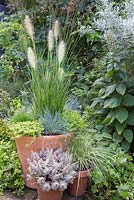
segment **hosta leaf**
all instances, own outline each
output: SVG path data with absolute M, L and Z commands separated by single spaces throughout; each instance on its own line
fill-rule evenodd
M 133 131 L 130 129 L 126 129 L 128 130 L 124 130 L 123 133 L 124 138 L 128 141 L 127 142 L 131 143 L 133 140 Z
M 120 68 L 119 64 L 118 63 L 114 63 L 114 69 L 119 70 Z
M 93 86 L 97 86 L 96 85 L 100 86 L 104 85 L 103 79 L 104 80 L 102 77 L 98 79 L 94 82 Z
M 128 118 L 128 112 L 126 108 L 121 108 L 117 110 L 116 113 L 116 117 L 119 122 L 122 123 Z
M 115 125 L 116 131 L 118 132 L 119 136 L 123 131 L 126 126 L 126 123 L 122 123 L 122 124 L 117 121 Z
M 107 133 L 108 132 L 103 132 L 102 137 L 103 135 L 103 139 L 107 138 L 108 139 L 112 139 L 112 138 L 111 134 Z
M 101 98 L 106 98 L 107 97 L 115 91 L 116 85 L 117 84 L 113 84 L 113 85 L 108 86 L 105 92 L 105 95 Z
M 118 78 L 119 78 L 126 82 L 128 80 L 128 76 L 126 72 L 121 71 L 117 73 Z
M 111 62 L 107 67 L 107 71 L 109 71 L 113 70 L 114 66 Z
M 111 108 L 115 108 L 119 106 L 121 104 L 122 98 L 118 97 L 113 97 L 105 101 L 104 106 L 104 108 L 109 108 L 107 107 Z
M 119 94 L 124 95 L 126 91 L 126 87 L 125 84 L 122 83 L 120 84 L 116 87 L 116 90 Z
M 121 146 L 124 151 L 128 151 L 130 147 L 130 143 L 125 140 L 123 140 L 121 144 Z
M 114 113 L 112 112 L 111 111 L 103 121 L 102 123 L 105 124 L 110 124 L 114 121 L 115 117 Z
M 133 88 L 134 86 L 134 80 L 133 79 L 129 79 L 126 84 L 127 84 L 128 89 L 129 88 Z
M 130 125 L 134 125 L 134 110 L 133 112 L 129 112 L 129 115 L 127 120 L 127 124 Z
M 102 122 L 103 124 L 107 124 L 112 120 L 112 116 L 107 116 Z
M 105 92 L 105 88 L 101 88 L 99 91 L 98 95 L 99 97 L 103 95 Z
M 93 100 L 93 101 L 90 106 L 92 108 L 96 106 L 96 105 L 102 101 L 101 98 L 96 98 L 94 99 Z
M 119 135 L 116 131 L 113 136 L 113 139 L 115 143 L 120 143 L 123 139 L 122 135 Z
M 122 101 L 123 105 L 128 106 L 134 106 L 134 96 L 133 96 L 129 94 L 125 95 L 123 98 L 123 103 Z

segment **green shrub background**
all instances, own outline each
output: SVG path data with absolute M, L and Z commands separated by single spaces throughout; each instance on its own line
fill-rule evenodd
M 24 186 L 23 176 L 22 175 L 20 163 L 16 149 L 15 143 L 14 139 L 10 139 L 12 138 L 12 132 L 6 122 L 2 120 L 0 120 L 0 191 L 3 192 L 3 190 L 8 189 L 12 190 L 13 191 L 18 195 L 22 195 L 23 194 Z

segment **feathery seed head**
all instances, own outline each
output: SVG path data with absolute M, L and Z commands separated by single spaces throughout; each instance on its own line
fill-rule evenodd
M 54 28 L 53 26 L 54 32 L 54 36 L 57 42 L 60 30 L 60 24 L 58 20 L 57 19 L 54 23 Z
M 35 69 L 36 65 L 36 58 L 32 48 L 30 46 L 27 51 L 28 60 L 31 67 Z
M 33 41 L 34 37 L 34 28 L 30 18 L 28 15 L 26 15 L 24 21 L 24 25 L 26 30 L 28 34 L 31 38 Z
M 53 31 L 51 30 L 49 30 L 48 37 L 48 50 L 51 52 L 53 50 L 54 46 L 54 40 Z
M 58 47 L 58 59 L 59 65 L 60 65 L 64 58 L 65 54 L 65 45 L 64 41 L 61 41 Z

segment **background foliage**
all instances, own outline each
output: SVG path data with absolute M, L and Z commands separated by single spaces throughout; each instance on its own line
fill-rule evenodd
M 94 129 L 99 141 L 107 139 L 119 144 L 127 151 L 134 152 L 134 141 L 133 137 L 134 125 L 134 112 L 133 110 L 134 90 L 133 69 L 133 31 L 133 1 L 130 1 L 129 12 L 126 12 L 125 6 L 126 1 L 121 0 L 115 1 L 102 0 L 98 2 L 94 0 L 68 0 L 49 1 L 45 0 L 35 1 L 8 0 L 12 15 L 4 17 L 0 27 L 0 46 L 2 51 L 0 62 L 0 86 L 1 90 L 0 103 L 0 110 L 2 117 L 7 116 L 10 108 L 12 113 L 15 113 L 9 128 L 5 122 L 1 121 L 0 126 L 1 141 L 0 144 L 1 159 L 0 172 L 1 191 L 6 188 L 14 189 L 19 194 L 23 189 L 23 183 L 20 168 L 20 164 L 18 160 L 14 143 L 11 136 L 13 132 L 17 135 L 27 135 L 27 133 L 33 136 L 40 134 L 42 129 L 38 123 L 34 121 L 30 115 L 27 119 L 27 114 L 19 112 L 16 115 L 16 111 L 20 106 L 22 97 L 30 95 L 24 91 L 24 87 L 29 88 L 28 66 L 25 50 L 30 43 L 27 37 L 23 31 L 22 21 L 27 13 L 30 16 L 35 27 L 37 48 L 42 52 L 48 31 L 49 27 L 52 26 L 52 20 L 59 19 L 63 29 L 62 34 L 66 40 L 65 33 L 73 33 L 68 41 L 72 41 L 75 46 L 73 49 L 73 75 L 71 89 L 70 93 L 77 97 L 79 104 L 78 108 L 80 112 L 65 111 L 65 116 L 68 121 L 68 129 L 76 132 L 86 126 L 87 128 Z M 91 183 L 92 199 L 99 200 L 134 199 L 134 187 L 133 158 L 126 153 L 117 158 L 114 169 L 109 166 L 108 176 L 102 176 L 98 170 L 94 170 L 92 174 Z M 80 115 L 84 113 L 83 120 Z M 100 3 L 105 4 L 104 8 Z M 45 57 L 47 50 L 44 50 Z M 118 153 L 116 148 L 113 150 Z M 126 5 L 129 6 L 129 0 Z M 15 163 L 11 162 L 16 159 Z M 119 9 L 116 8 L 119 4 Z
M 6 122 L 2 120 L 0 120 L 0 184 L 0 190 L 1 192 L 6 189 L 14 190 L 17 195 L 22 195 L 23 193 L 24 187 L 24 183 L 21 170 L 20 162 L 18 157 L 14 140 L 12 138 L 12 132 Z

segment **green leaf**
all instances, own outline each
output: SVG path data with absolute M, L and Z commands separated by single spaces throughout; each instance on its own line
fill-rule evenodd
M 119 94 L 124 95 L 126 91 L 126 85 L 122 83 L 120 84 L 116 87 L 116 90 Z
M 128 80 L 128 76 L 126 72 L 120 71 L 118 71 L 117 75 L 118 79 L 121 79 L 126 82 Z
M 120 106 L 122 99 L 123 98 L 117 97 L 119 98 L 115 97 L 113 97 L 105 101 L 104 106 L 104 108 L 109 108 L 107 107 L 111 108 L 115 108 L 119 106 Z
M 126 129 L 128 130 L 124 130 L 123 133 L 124 138 L 128 141 L 127 142 L 131 143 L 133 140 L 133 131 L 130 129 Z
M 107 72 L 107 77 L 109 78 L 114 76 L 112 75 L 114 75 L 116 71 L 112 69 L 113 70 L 111 70 Z
M 126 108 L 121 108 L 117 110 L 116 113 L 116 117 L 119 122 L 122 123 L 128 118 L 128 112 Z
M 107 116 L 102 122 L 102 124 L 107 124 L 111 121 L 112 117 L 113 116 Z
M 134 96 L 133 96 L 129 94 L 125 95 L 123 98 L 123 103 L 122 101 L 123 105 L 128 106 L 134 106 Z
M 123 140 L 121 144 L 121 146 L 124 151 L 128 151 L 130 147 L 130 143 L 125 140 Z
M 99 97 L 103 95 L 104 95 L 105 91 L 105 88 L 101 88 L 99 91 L 98 95 Z
M 93 86 L 99 85 L 97 86 L 103 86 L 104 84 L 103 80 L 104 82 L 104 78 L 100 77 L 102 78 L 97 79 L 94 83 Z
M 93 99 L 93 101 L 90 106 L 90 108 L 92 108 L 96 106 L 96 105 L 102 101 L 101 98 L 97 98 Z
M 130 88 L 134 88 L 134 79 L 129 79 L 126 84 L 127 84 L 127 87 Z
M 128 191 L 129 190 L 129 186 L 126 184 L 121 184 L 118 188 L 119 190 L 126 191 L 124 190 Z
M 107 117 L 101 122 L 104 124 L 110 124 L 114 121 L 115 117 L 114 112 L 110 112 L 111 113 L 108 113 Z
M 129 115 L 127 120 L 127 124 L 130 125 L 134 125 L 134 111 L 130 112 L 129 111 Z
M 115 125 L 115 127 L 119 135 L 121 134 L 126 126 L 126 123 L 122 123 L 122 124 L 117 121 Z
M 119 135 L 116 131 L 113 136 L 113 139 L 115 143 L 120 143 L 123 139 L 122 135 Z
M 108 97 L 111 93 L 113 93 L 116 87 L 116 84 L 114 84 L 109 86 L 108 86 L 105 92 L 105 95 L 102 97 L 104 98 Z

